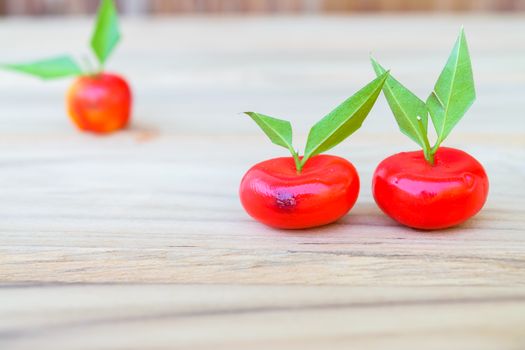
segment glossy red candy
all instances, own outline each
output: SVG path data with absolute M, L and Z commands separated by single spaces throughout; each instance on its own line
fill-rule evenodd
M 471 156 L 463 151 L 451 148 L 440 147 L 435 155 L 435 165 L 430 165 L 425 159 L 422 151 L 405 152 L 394 155 L 386 159 L 379 164 L 373 177 L 373 195 L 379 207 L 388 215 L 395 220 L 407 226 L 419 229 L 440 229 L 449 227 L 462 223 L 477 213 L 483 206 L 487 198 L 489 187 L 488 178 L 481 164 Z
M 115 131 L 126 127 L 130 118 L 132 98 L 131 91 L 127 82 L 118 75 L 106 73 L 102 73 L 94 76 L 83 76 L 79 78 L 73 83 L 68 92 L 67 98 L 68 110 L 70 116 L 74 123 L 82 130 L 99 133 L 106 133 Z
M 285 229 L 297 229 L 308 228 L 327 224 L 336 221 L 347 213 L 353 206 L 358 196 L 359 190 L 359 177 L 353 165 L 343 158 L 327 155 L 318 155 L 308 160 L 299 175 L 292 157 L 284 157 L 267 160 L 253 166 L 245 175 L 240 186 L 240 199 L 246 211 L 255 219 L 269 226 Z

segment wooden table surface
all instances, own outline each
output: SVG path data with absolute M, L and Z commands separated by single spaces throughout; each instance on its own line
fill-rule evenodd
M 185 18 L 123 21 L 125 39 L 109 65 L 130 78 L 135 94 L 134 120 L 131 129 L 105 138 L 79 133 L 68 123 L 63 107 L 63 94 L 70 81 L 44 82 L 0 71 L 0 349 L 416 349 L 525 349 L 525 17 L 457 16 L 371 16 L 367 17 Z M 254 110 L 292 120 L 301 146 L 310 125 L 374 76 L 368 61 L 369 51 L 423 98 L 430 91 L 449 53 L 461 24 L 465 25 L 473 61 L 479 99 L 445 143 L 471 153 L 485 165 L 491 181 L 491 193 L 483 212 L 462 226 L 429 234 L 401 227 L 382 214 L 371 197 L 370 178 L 375 166 L 388 155 L 417 147 L 399 132 L 382 96 L 360 132 L 330 152 L 350 159 L 360 172 L 362 186 L 358 203 L 348 216 L 333 225 L 305 231 L 284 232 L 267 228 L 246 216 L 236 194 L 241 177 L 252 164 L 287 152 L 270 144 L 254 124 L 238 112 Z M 87 52 L 86 43 L 91 30 L 89 19 L 18 20 L 0 21 L 0 61 L 24 60 L 65 52 Z

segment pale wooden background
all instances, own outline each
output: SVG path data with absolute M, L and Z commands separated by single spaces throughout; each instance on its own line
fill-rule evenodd
M 77 133 L 66 120 L 62 99 L 69 81 L 46 83 L 0 71 L 0 349 L 349 349 L 523 349 L 525 345 L 525 111 L 525 18 L 521 16 L 429 16 L 369 16 L 365 17 L 254 18 L 190 18 L 123 21 L 125 39 L 109 66 L 129 77 L 137 97 L 132 129 L 112 136 L 100 137 Z M 331 152 L 349 158 L 360 171 L 362 186 L 359 202 L 349 215 L 336 224 L 308 231 L 286 232 L 269 229 L 248 218 L 238 202 L 237 189 L 242 175 L 253 163 L 287 153 L 270 144 L 254 124 L 238 112 L 254 110 L 293 120 L 300 147 L 311 124 L 374 76 L 367 59 L 370 51 L 422 97 L 430 90 L 445 61 L 461 23 L 465 25 L 473 58 L 479 99 L 445 144 L 469 151 L 485 165 L 491 181 L 491 194 L 483 212 L 461 227 L 427 234 L 399 226 L 380 213 L 370 194 L 370 178 L 375 167 L 386 155 L 416 147 L 399 132 L 383 99 L 379 101 L 361 131 Z M 1 62 L 27 59 L 65 51 L 84 52 L 90 29 L 90 20 L 17 20 L 0 21 Z

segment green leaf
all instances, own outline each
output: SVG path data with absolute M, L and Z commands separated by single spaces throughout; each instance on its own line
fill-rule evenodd
M 468 50 L 467 43 L 463 29 L 461 29 L 459 36 L 446 64 L 435 85 L 434 90 L 428 98 L 426 103 L 439 139 L 433 149 L 434 153 L 441 143 L 449 134 L 453 128 L 464 115 L 474 101 L 476 96 L 470 57 Z
M 297 153 L 294 149 L 292 143 L 292 128 L 290 122 L 254 112 L 245 112 L 245 114 L 251 117 L 274 144 L 287 148 L 291 153 L 295 162 L 297 170 L 300 174 L 302 167 Z
M 245 114 L 251 117 L 269 138 L 274 144 L 281 146 L 288 149 L 293 149 L 292 142 L 292 128 L 290 122 L 254 112 L 245 112 Z
M 91 46 L 101 65 L 104 64 L 116 45 L 119 41 L 121 37 L 118 24 L 118 15 L 116 7 L 112 0 L 102 0 L 99 7 L 94 31 L 91 40 Z
M 77 76 L 83 74 L 83 72 L 79 65 L 69 56 L 60 56 L 46 59 L 28 63 L 18 64 L 8 64 L 2 65 L 3 68 L 35 76 L 46 80 L 71 76 Z
M 428 120 L 428 111 L 425 103 L 390 75 L 387 79 L 383 87 L 383 92 L 401 131 L 417 143 L 424 149 L 428 146 L 427 130 Z M 378 76 L 387 72 L 374 58 L 371 58 L 372 65 L 375 71 Z M 417 121 L 419 116 L 422 121 Z M 420 124 L 422 122 L 422 128 Z
M 382 89 L 384 83 L 389 75 L 388 71 L 371 82 L 341 104 L 312 127 L 309 133 L 304 156 L 301 163 L 304 165 L 308 159 L 318 154 L 326 151 L 337 145 L 361 127 L 363 122 L 369 113 Z

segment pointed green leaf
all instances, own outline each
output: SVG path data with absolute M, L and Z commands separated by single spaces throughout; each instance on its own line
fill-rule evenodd
M 120 39 L 121 37 L 118 24 L 118 15 L 116 7 L 113 0 L 102 0 L 99 7 L 95 27 L 91 41 L 91 46 L 100 63 L 103 65 Z
M 293 150 L 292 141 L 292 128 L 290 122 L 261 114 L 254 112 L 244 112 L 254 120 L 274 144 Z
M 422 147 L 426 149 L 428 142 L 427 134 L 428 114 L 426 104 L 414 94 L 390 75 L 387 79 L 383 87 L 383 92 L 401 131 Z M 371 58 L 372 65 L 375 71 L 378 76 L 387 72 L 374 58 Z M 420 127 L 418 117 L 420 117 L 423 128 Z
M 428 98 L 426 103 L 438 136 L 435 148 L 436 149 L 444 139 L 448 136 L 450 132 L 470 107 L 474 101 L 476 96 L 470 57 L 468 51 L 467 42 L 462 28 L 460 34 L 444 68 L 439 77 L 435 85 L 434 90 Z
M 300 173 L 302 169 L 302 165 L 300 161 L 298 153 L 294 149 L 292 143 L 292 128 L 290 122 L 254 112 L 244 112 L 254 120 L 273 143 L 288 149 L 291 153 L 296 166 L 297 172 Z
M 307 160 L 313 156 L 326 151 L 337 145 L 361 127 L 363 122 L 373 106 L 389 74 L 388 71 L 371 82 L 341 104 L 312 127 L 309 133 L 304 156 L 301 164 L 305 164 Z
M 83 74 L 82 70 L 78 64 L 69 56 L 60 56 L 28 63 L 16 64 L 8 64 L 2 65 L 3 68 L 35 76 L 46 80 L 49 79 L 60 78 L 70 76 L 77 76 Z

